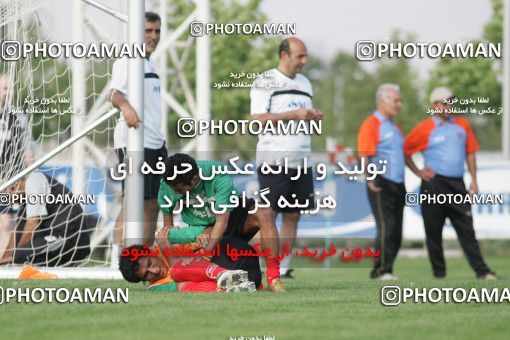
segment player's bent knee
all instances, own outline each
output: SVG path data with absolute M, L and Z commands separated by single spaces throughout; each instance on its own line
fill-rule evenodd
M 9 215 L 7 214 L 0 214 L 0 231 L 10 231 L 11 220 Z

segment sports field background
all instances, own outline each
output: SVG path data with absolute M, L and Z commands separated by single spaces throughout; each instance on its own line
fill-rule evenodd
M 395 307 L 385 307 L 380 302 L 380 288 L 394 283 L 368 280 L 368 268 L 348 268 L 344 269 L 296 269 L 296 279 L 286 280 L 288 294 L 276 294 L 269 292 L 246 294 L 192 294 L 147 292 L 142 284 L 130 284 L 124 281 L 88 280 L 21 281 L 15 280 L 0 280 L 1 287 L 101 287 L 106 288 L 129 287 L 129 304 L 21 304 L 9 303 L 0 306 L 0 339 L 152 339 L 226 339 L 237 336 L 260 338 L 270 334 L 277 339 L 395 338 L 406 339 L 412 338 L 509 339 L 508 326 L 510 322 L 510 304 L 443 303 L 408 303 Z M 447 259 L 448 277 L 443 280 L 432 279 L 428 258 L 396 259 L 395 271 L 401 279 L 395 283 L 401 287 L 449 287 L 454 288 L 489 287 L 510 287 L 510 261 L 508 257 L 488 257 L 487 262 L 502 277 L 498 282 L 477 281 L 465 258 Z

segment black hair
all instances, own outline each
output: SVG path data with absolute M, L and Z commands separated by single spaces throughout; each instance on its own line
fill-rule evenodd
M 284 52 L 290 55 L 290 47 L 289 38 L 286 38 L 280 43 L 278 51 L 278 55 L 281 59 L 281 54 Z
M 119 270 L 121 271 L 122 275 L 126 281 L 134 283 L 142 282 L 142 278 L 137 275 L 137 271 L 139 270 L 140 265 L 139 261 L 141 257 L 138 257 L 135 261 L 131 261 L 132 257 L 130 256 L 120 256 L 119 261 Z M 143 247 L 142 245 L 133 245 L 127 248 L 130 254 L 132 249 L 136 248 L 139 254 L 142 251 Z
M 145 20 L 148 22 L 155 22 L 159 21 L 161 24 L 161 19 L 160 17 L 157 13 L 148 11 L 150 12 L 145 12 Z
M 165 172 L 163 175 L 163 179 L 170 187 L 175 188 L 178 184 L 189 185 L 191 184 L 192 180 L 198 173 L 198 167 L 196 163 L 195 159 L 187 154 L 181 153 L 176 153 L 169 157 L 165 161 Z M 191 170 L 181 174 L 179 174 L 173 179 L 168 181 L 168 177 L 174 177 L 174 170 L 181 171 L 185 169 L 185 164 L 191 164 Z

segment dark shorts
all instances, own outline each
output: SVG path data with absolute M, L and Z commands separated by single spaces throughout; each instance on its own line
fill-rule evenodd
M 144 180 L 144 199 L 157 199 L 160 185 L 161 175 L 160 175 L 150 173 L 143 176 Z M 168 156 L 167 148 L 163 145 L 160 149 L 152 149 L 144 148 L 144 160 L 152 169 L 156 169 L 156 164 L 159 160 L 157 158 L 162 157 L 163 163 Z M 115 149 L 119 160 L 119 164 L 124 162 L 126 152 L 124 148 L 122 149 Z M 124 194 L 124 180 L 122 180 L 122 191 Z
M 211 261 L 216 264 L 224 268 L 231 270 L 243 270 L 247 271 L 249 280 L 255 283 L 256 287 L 260 287 L 262 276 L 259 262 L 259 258 L 254 256 L 240 256 L 237 261 L 232 260 L 232 258 L 227 255 L 227 243 L 231 249 L 244 250 L 255 252 L 254 248 L 250 246 L 247 242 L 241 239 L 233 237 L 224 237 L 220 242 L 220 255 L 212 257 Z
M 255 202 L 253 199 L 247 199 L 247 207 L 238 206 L 231 211 L 229 217 L 227 228 L 224 234 L 224 237 L 233 238 L 237 238 L 247 242 L 253 238 L 257 232 L 257 230 L 247 233 L 243 232 L 248 215 L 249 210 L 254 206 Z
M 305 201 L 307 199 L 309 200 L 309 204 L 306 210 L 314 209 L 315 205 L 313 179 L 312 168 L 308 168 L 306 176 L 303 172 L 297 180 L 291 180 L 292 177 L 296 177 L 297 173 L 297 169 L 289 169 L 288 174 L 281 173 L 279 174 L 262 174 L 259 167 L 258 172 L 257 170 L 260 191 L 265 188 L 269 188 L 269 192 L 266 196 L 270 203 L 272 209 L 276 212 L 298 212 L 304 209 L 302 208 L 290 208 L 288 207 L 283 209 L 278 206 L 278 199 L 282 196 L 290 203 L 294 202 L 297 199 L 300 203 Z

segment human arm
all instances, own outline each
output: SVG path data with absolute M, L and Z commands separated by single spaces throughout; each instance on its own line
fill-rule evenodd
M 469 191 L 472 195 L 478 193 L 477 174 L 476 153 L 479 149 L 479 145 L 475 134 L 472 128 L 467 120 L 463 119 L 464 120 L 460 120 L 461 125 L 463 126 L 466 132 L 466 161 L 469 172 L 471 176 L 471 182 L 469 187 Z
M 136 112 L 127 99 L 126 96 L 128 88 L 128 79 L 127 75 L 128 73 L 127 58 L 120 58 L 114 62 L 112 70 L 112 75 L 111 79 L 109 100 L 114 107 L 119 109 L 122 113 L 125 121 L 128 127 L 138 128 L 140 121 Z
M 323 114 L 320 110 L 303 108 L 277 113 L 271 112 L 271 96 L 272 92 L 265 88 L 264 84 L 272 79 L 258 78 L 254 83 L 250 92 L 251 106 L 250 105 L 251 119 L 259 121 L 264 124 L 268 121 L 276 122 L 280 120 L 282 121 L 301 120 L 322 120 Z M 311 84 L 308 91 L 311 95 Z
M 205 232 L 206 227 L 202 226 L 190 226 L 179 229 L 175 228 L 169 230 L 168 239 L 171 244 L 185 244 L 197 242 L 197 238 Z
M 413 161 L 412 156 L 406 155 L 405 156 L 405 160 L 406 164 L 413 173 L 417 176 L 428 182 L 429 181 L 433 179 L 435 175 L 434 171 L 430 168 L 426 167 L 420 170 Z
M 431 130 L 435 126 L 432 121 L 428 120 L 428 121 L 423 122 L 414 127 L 406 137 L 404 141 L 404 150 L 405 160 L 406 164 L 413 173 L 417 176 L 428 182 L 433 179 L 435 175 L 434 171 L 430 168 L 426 167 L 420 170 L 416 165 L 412 159 L 412 155 L 418 152 L 425 150 L 428 146 L 429 135 Z
M 112 88 L 110 96 L 110 101 L 114 107 L 118 108 L 122 113 L 127 126 L 129 127 L 138 128 L 141 122 L 135 110 L 130 104 L 126 98 L 125 94 L 118 90 Z
M 25 207 L 25 212 L 26 222 L 22 233 L 17 245 L 18 247 L 31 241 L 34 231 L 40 226 L 42 219 L 48 216 L 48 210 L 45 202 L 41 201 L 30 203 L 28 201 Z M 25 183 L 24 192 L 27 197 L 35 195 L 47 195 L 51 193 L 50 184 L 47 178 L 41 172 L 34 172 L 26 178 Z
M 179 229 L 174 228 L 164 227 L 156 232 L 155 239 L 160 251 L 165 252 L 166 249 L 171 249 L 172 244 L 188 244 L 196 242 L 200 244 L 199 240 L 204 234 L 209 234 L 205 232 L 206 227 L 202 226 L 197 226 L 193 227 L 192 226 Z M 165 256 L 170 264 L 173 264 L 174 259 L 169 256 Z M 210 228 L 208 228 L 210 233 Z
M 375 182 L 375 178 L 371 180 L 368 180 L 367 178 L 366 182 L 369 189 L 373 192 L 379 192 L 383 189 L 381 187 L 377 186 Z M 368 156 L 361 156 L 359 160 L 365 164 L 368 164 L 370 161 Z M 365 170 L 365 176 L 366 174 L 366 168 Z
M 177 203 L 179 199 L 172 193 L 172 189 L 162 180 L 160 183 L 158 194 L 158 206 L 163 216 L 163 223 L 164 227 L 175 228 L 173 218 L 173 214 L 174 208 Z
M 377 144 L 379 139 L 379 135 L 378 128 L 373 124 L 373 120 L 369 118 L 362 124 L 358 132 L 357 138 L 358 146 L 358 153 L 360 160 L 363 164 L 369 164 L 371 156 L 377 156 Z M 382 189 L 375 184 L 374 179 L 370 180 L 367 179 L 367 185 L 369 189 L 373 192 L 380 192 Z M 364 170 L 366 176 L 366 167 Z
M 477 173 L 476 156 L 476 152 L 471 152 L 473 153 L 468 153 L 466 157 L 466 161 L 468 168 L 468 170 L 471 176 L 471 182 L 469 188 L 470 195 L 471 194 L 478 194 Z
M 215 214 L 216 221 L 212 228 L 212 229 L 208 238 L 208 241 L 203 248 L 206 250 L 212 250 L 221 239 L 226 230 L 228 225 L 228 221 L 230 213 L 226 212 L 221 214 Z
M 173 216 L 171 215 L 163 215 L 163 221 L 164 227 L 175 228 L 173 222 Z

